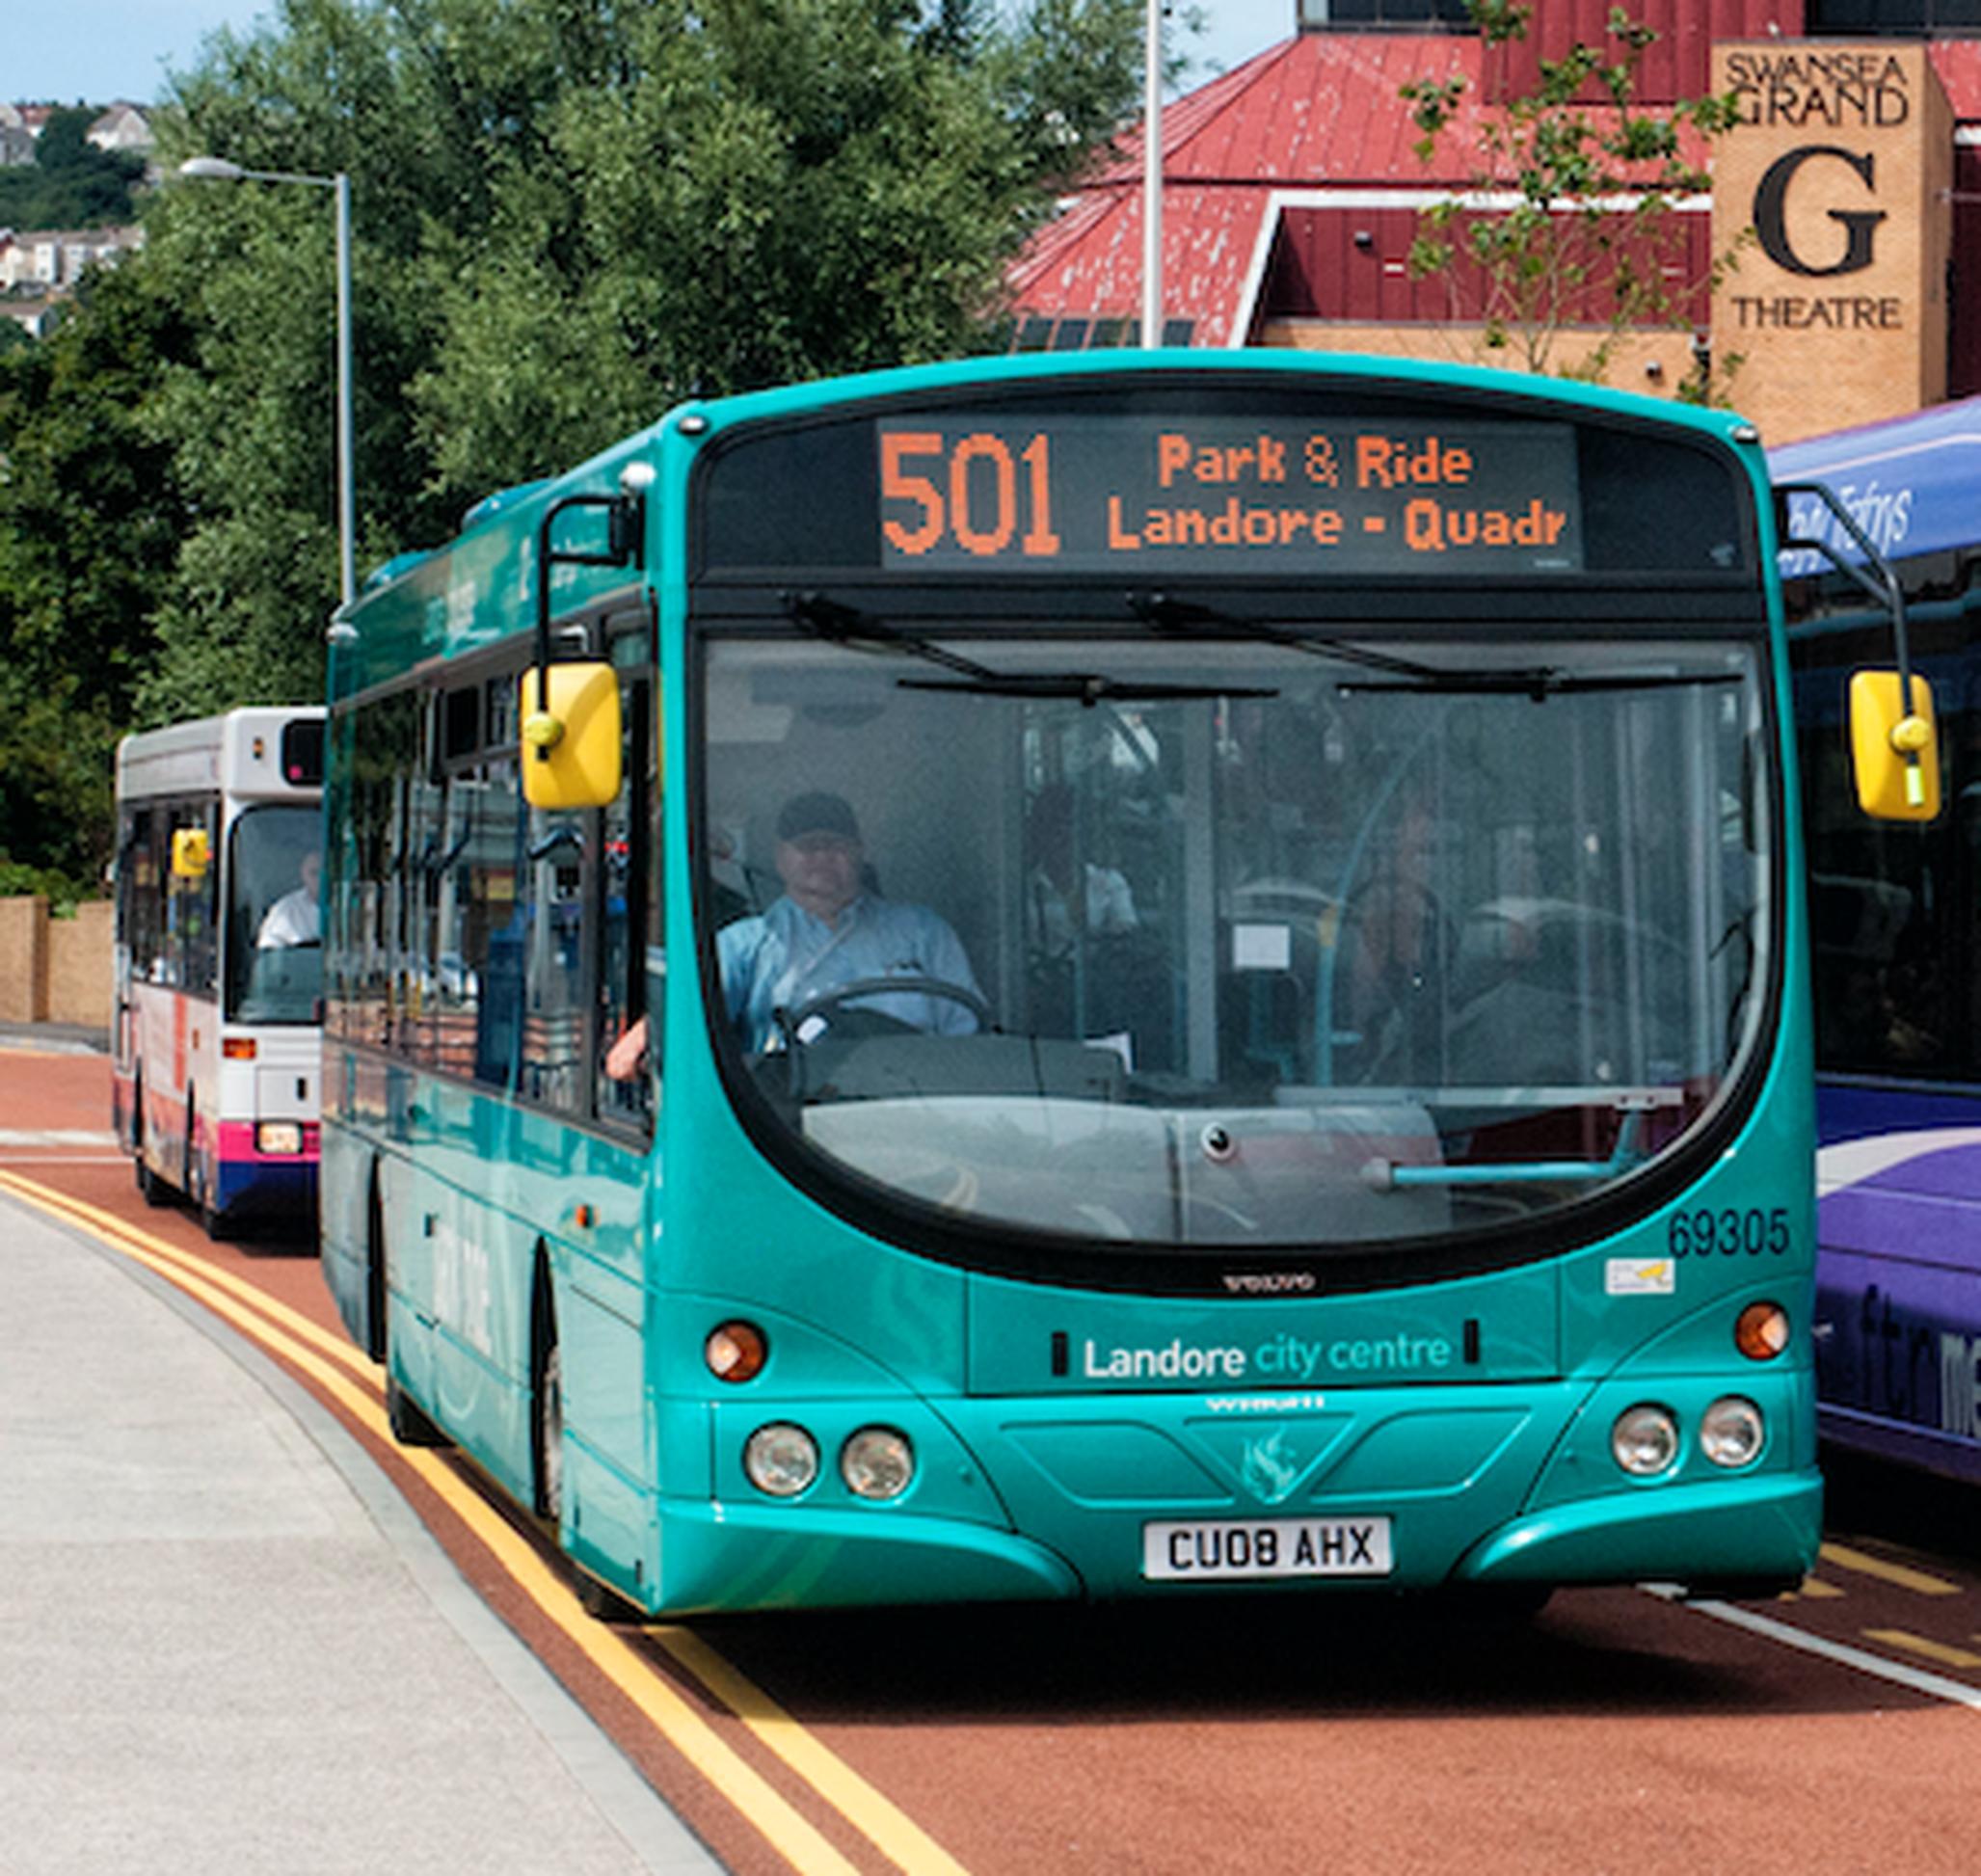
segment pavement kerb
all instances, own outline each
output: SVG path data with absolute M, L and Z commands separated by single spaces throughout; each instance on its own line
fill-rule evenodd
M 583 1792 L 645 1867 L 662 1876 L 709 1876 L 725 1868 L 515 1632 L 485 1604 L 376 1461 L 323 1405 L 274 1361 L 174 1285 L 62 1219 L 0 1194 L 0 1208 L 24 1212 L 40 1225 L 99 1257 L 190 1325 L 269 1393 L 342 1479 L 415 1586 L 554 1753 Z

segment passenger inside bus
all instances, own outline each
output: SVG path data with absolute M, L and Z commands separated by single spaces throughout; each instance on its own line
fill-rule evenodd
M 1339 1008 L 1348 1017 L 1341 1060 L 1346 1080 L 1435 1080 L 1445 1025 L 1445 995 L 1456 935 L 1451 916 L 1432 888 L 1436 871 L 1435 823 L 1428 791 L 1414 785 L 1405 791 L 1392 831 L 1379 851 L 1372 880 L 1350 893 L 1342 922 L 1342 958 L 1338 979 Z
M 1136 930 L 1138 921 L 1129 881 L 1120 871 L 1086 858 L 1080 863 L 1084 892 L 1075 893 L 1075 798 L 1071 787 L 1057 782 L 1040 790 L 1028 812 L 1033 868 L 1028 890 L 1027 917 L 1033 946 L 1047 958 L 1061 958 L 1071 951 L 1082 934 L 1094 937 L 1117 935 Z

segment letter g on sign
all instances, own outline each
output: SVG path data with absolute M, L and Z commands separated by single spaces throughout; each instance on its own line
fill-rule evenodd
M 1810 146 L 1784 152 L 1764 173 L 1753 199 L 1753 218 L 1756 234 L 1767 256 L 1787 272 L 1809 278 L 1828 278 L 1861 271 L 1872 265 L 1874 229 L 1887 217 L 1884 210 L 1827 210 L 1830 219 L 1843 226 L 1848 239 L 1843 256 L 1833 265 L 1817 266 L 1805 261 L 1795 251 L 1786 231 L 1785 212 L 1787 190 L 1799 169 L 1816 157 L 1834 158 L 1851 169 L 1870 190 L 1875 190 L 1875 157 L 1869 152 L 1859 154 L 1833 146 Z

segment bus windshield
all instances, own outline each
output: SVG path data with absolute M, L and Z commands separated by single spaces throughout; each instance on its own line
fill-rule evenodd
M 228 1017 L 239 1023 L 309 1023 L 318 1021 L 322 983 L 319 884 L 322 819 L 318 806 L 255 806 L 240 816 L 230 831 L 228 934 Z
M 872 622 L 859 631 L 711 637 L 705 647 L 702 921 L 729 1075 L 771 1139 L 858 1201 L 1011 1233 L 1152 1246 L 1374 1245 L 1445 1237 L 1566 1207 L 1630 1177 L 1691 1132 L 1739 1067 L 1766 1003 L 1772 804 L 1757 641 L 1645 636 L 1534 640 L 1247 626 L 1216 632 L 906 630 Z

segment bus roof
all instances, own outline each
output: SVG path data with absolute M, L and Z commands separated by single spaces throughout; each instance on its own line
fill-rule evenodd
M 1756 434 L 1738 415 L 1591 385 L 1494 369 L 1361 355 L 1237 347 L 1228 351 L 1158 350 L 1111 353 L 1008 355 L 898 367 L 681 404 L 648 426 L 559 476 L 496 492 L 468 509 L 458 536 L 429 552 L 398 555 L 374 572 L 352 610 L 331 669 L 331 695 L 339 698 L 397 676 L 431 657 L 462 656 L 514 637 L 532 627 L 536 532 L 549 505 L 570 496 L 612 494 L 635 463 L 658 467 L 680 438 L 712 434 L 739 423 L 787 418 L 859 401 L 971 388 L 1153 373 L 1203 379 L 1333 379 L 1419 390 L 1516 399 L 1557 407 L 1561 417 L 1620 417 L 1696 433 L 1721 443 L 1753 444 Z M 560 615 L 598 603 L 633 583 L 626 571 L 559 564 L 552 573 L 553 609 Z M 589 523 L 576 518 L 569 526 L 574 541 Z
M 1769 469 L 1777 482 L 1824 482 L 1887 558 L 1904 558 L 1973 545 L 1981 535 L 1974 514 L 1975 495 L 1981 488 L 1981 396 L 1939 406 L 1918 414 L 1808 439 L 1769 451 Z M 1856 557 L 1846 539 L 1814 500 L 1791 498 L 1791 532 L 1809 538 L 1828 538 L 1849 557 Z M 1820 556 L 1806 550 L 1782 555 L 1782 572 L 1792 577 L 1820 571 Z
M 123 801 L 208 789 L 224 790 L 236 794 L 314 798 L 318 783 L 294 784 L 281 774 L 281 731 L 294 722 L 322 722 L 326 708 L 313 705 L 248 707 L 128 736 L 118 744 L 116 773 L 117 796 Z

